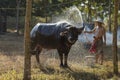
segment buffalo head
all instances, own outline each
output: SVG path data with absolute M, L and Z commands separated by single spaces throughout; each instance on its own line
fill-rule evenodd
M 74 27 L 72 26 L 68 26 L 70 27 L 66 27 L 66 29 L 60 33 L 60 36 L 64 37 L 67 41 L 68 42 L 71 44 L 74 44 L 78 38 L 78 34 L 79 36 L 82 32 L 84 28 L 85 27 L 79 28 Z

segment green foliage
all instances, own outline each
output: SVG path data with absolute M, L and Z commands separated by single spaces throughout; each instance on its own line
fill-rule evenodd
M 96 16 L 100 16 L 102 18 L 107 17 L 109 14 L 109 8 L 111 8 L 111 13 L 113 13 L 113 1 L 111 0 L 86 0 L 83 2 L 81 2 L 85 5 L 81 7 L 84 7 L 80 9 L 82 10 L 81 11 L 86 15 L 90 15 L 87 17 L 92 16 L 91 18 L 93 17 L 94 19 Z M 110 5 L 111 3 L 111 7 L 109 7 Z M 93 19 L 89 19 L 91 20 Z M 89 13 L 89 11 L 90 11 L 90 12 Z
M 33 3 L 33 15 L 36 16 L 47 17 L 45 16 L 49 17 L 49 16 L 61 13 L 64 9 L 73 5 L 77 5 L 80 4 L 80 0 L 72 0 L 74 1 L 68 0 L 34 0 Z
M 110 6 L 111 10 L 112 8 L 111 13 L 113 13 L 113 0 L 83 0 L 85 1 L 81 0 L 33 0 L 32 9 L 33 7 L 32 12 L 33 14 L 31 15 L 35 16 L 39 16 L 44 18 L 45 17 L 51 17 L 53 15 L 58 14 L 65 10 L 65 8 L 67 8 L 74 5 L 78 6 L 81 11 L 85 14 L 87 14 L 85 15 L 90 14 L 91 17 L 94 17 L 98 15 L 99 16 L 104 17 L 108 15 L 109 11 L 109 4 L 107 3 L 111 2 L 111 8 Z M 2 12 L 0 13 L 4 13 L 1 15 L 5 15 L 5 12 L 8 16 L 12 16 L 16 15 L 16 0 L 10 0 L 12 1 L 6 0 L 0 0 L 0 8 L 2 9 L 0 9 Z M 25 0 L 21 0 L 20 5 L 20 15 L 22 15 L 23 16 L 25 12 Z M 84 6 L 81 6 L 81 4 L 84 4 Z M 89 14 L 89 9 L 91 12 Z
M 61 4 L 61 1 L 55 0 L 48 0 L 50 1 L 43 0 L 39 1 L 41 0 L 36 0 L 34 1 L 33 2 L 33 15 L 38 16 L 44 17 L 49 16 L 56 13 L 57 12 L 61 12 L 61 7 L 63 7 L 56 4 Z
M 14 16 L 16 15 L 16 4 L 17 6 L 16 0 L 10 0 L 12 1 L 8 0 L 0 0 L 0 15 Z M 24 6 L 25 9 L 25 0 L 21 0 L 20 3 L 21 8 Z M 20 10 L 20 13 L 24 13 L 23 12 L 24 9 Z
M 90 18 L 89 21 L 91 21 L 98 16 L 99 16 L 104 19 L 104 18 L 108 17 L 109 13 L 109 8 L 111 8 L 111 15 L 113 15 L 113 10 L 114 12 L 113 7 L 114 7 L 113 2 L 115 0 L 33 0 L 32 9 L 32 16 L 35 18 L 32 18 L 33 20 L 32 24 L 35 24 L 37 22 L 46 22 L 46 17 L 48 21 L 51 20 L 52 15 L 58 15 L 62 13 L 64 11 L 71 6 L 76 5 L 80 10 L 83 14 L 83 16 L 82 16 L 84 21 L 87 22 L 88 20 L 88 18 Z M 17 6 L 16 0 L 0 0 L 0 18 L 1 22 L 4 21 L 5 21 L 7 15 L 8 16 L 16 17 L 16 4 Z M 20 17 L 25 15 L 25 9 L 26 5 L 25 7 L 26 0 L 19 0 L 20 2 L 20 13 L 19 15 Z M 19 22 L 20 24 L 20 26 L 24 27 L 24 22 L 23 23 Z M 42 18 L 40 19 L 34 20 L 36 19 L 36 17 Z M 109 6 L 109 1 L 111 5 L 111 7 L 109 7 Z M 7 24 L 8 26 L 13 24 Z M 118 23 L 118 24 L 120 23 L 120 19 Z M 84 4 L 82 7 L 81 4 Z M 16 21 L 14 22 L 13 20 L 14 24 Z M 23 18 L 18 18 L 21 19 Z M 111 19 L 113 19 L 112 17 Z M 21 21 L 20 19 L 19 21 Z M 21 20 L 23 21 L 25 20 Z M 112 22 L 111 24 L 113 24 Z M 119 20 L 119 17 L 118 18 Z M 8 21 L 9 23 L 9 20 Z

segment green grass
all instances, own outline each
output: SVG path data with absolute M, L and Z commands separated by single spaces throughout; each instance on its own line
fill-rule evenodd
M 104 68 L 100 69 L 94 68 L 91 69 L 91 68 L 86 69 L 85 67 L 83 71 L 82 68 L 79 67 L 77 70 L 74 70 L 70 71 L 66 69 L 65 70 L 59 69 L 61 70 L 56 70 L 56 69 L 52 71 L 53 70 L 47 69 L 47 71 L 43 70 L 45 71 L 41 71 L 37 68 L 33 69 L 32 67 L 32 74 L 31 76 L 32 80 L 110 80 L 112 78 L 115 80 L 114 78 L 119 78 L 115 76 L 116 77 L 113 77 L 113 75 L 112 71 L 110 71 Z M 8 70 L 7 72 L 3 73 L 0 74 L 0 80 L 22 80 L 23 78 L 23 71 L 17 72 L 19 71 L 13 70 Z M 72 69 L 74 69 L 73 67 Z M 79 70 L 80 69 L 82 70 Z M 119 80 L 120 78 L 118 79 Z
M 116 78 L 119 80 L 120 78 L 118 79 L 118 77 L 114 76 L 113 78 L 112 71 L 109 70 L 105 67 L 98 66 L 95 68 L 85 67 L 87 68 L 78 66 L 74 65 L 76 66 L 72 66 L 71 69 L 63 69 L 56 67 L 55 68 L 51 67 L 50 66 L 45 69 L 40 70 L 39 68 L 32 68 L 31 74 L 32 74 L 31 76 L 32 80 L 108 80 L 113 79 L 111 80 L 116 80 Z M 19 71 L 13 70 L 9 70 L 6 72 L 1 74 L 0 76 L 0 80 L 22 80 L 23 78 L 23 72 L 21 68 L 21 71 L 17 72 Z
M 41 71 L 37 69 L 32 69 L 32 80 L 77 80 L 81 79 L 82 80 L 87 80 L 95 78 L 93 79 L 98 80 L 100 79 L 98 78 L 107 79 L 107 76 L 105 75 L 109 74 L 103 70 L 101 71 L 102 70 L 96 71 L 96 69 L 89 69 L 89 71 L 81 70 L 80 72 L 79 70 L 75 71 L 63 70 L 58 70 L 57 72 L 57 70 L 53 72 L 49 72 L 49 69 L 48 72 L 44 71 Z M 23 72 L 20 73 L 14 70 L 9 70 L 11 71 L 7 71 L 6 73 L 1 74 L 0 79 L 1 80 L 22 80 L 23 76 Z M 98 76 L 98 73 L 102 73 L 100 74 Z

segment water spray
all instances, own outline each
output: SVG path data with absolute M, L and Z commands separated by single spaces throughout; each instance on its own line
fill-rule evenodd
M 78 28 L 84 27 L 83 26 L 83 21 L 81 13 L 77 7 L 76 6 L 72 6 L 69 8 L 67 8 L 64 12 L 59 15 L 53 16 L 53 21 L 51 22 L 57 22 L 59 21 L 62 22 L 60 21 L 64 22 L 62 21 L 68 22 L 74 26 Z
M 75 6 L 71 6 L 73 7 L 68 8 L 62 13 L 59 15 L 54 16 L 53 14 L 52 20 L 53 18 L 52 22 L 67 22 L 77 27 L 78 28 L 83 27 L 83 21 L 82 16 L 80 10 Z M 75 61 L 75 58 L 79 57 L 79 60 L 84 60 L 85 56 L 87 61 L 88 60 L 91 59 L 92 63 L 91 61 L 90 65 L 93 64 L 94 64 L 93 58 L 95 58 L 88 53 L 85 52 L 89 52 L 84 50 L 86 49 L 82 50 L 81 48 L 82 52 L 83 53 L 78 54 L 76 54 L 80 52 L 79 51 L 81 47 L 83 48 L 81 44 L 80 48 L 78 48 L 78 46 L 75 46 L 74 51 L 74 53 L 71 53 L 76 55 L 74 59 Z M 94 34 L 81 33 L 83 34 L 79 35 L 78 42 L 82 42 L 82 44 L 87 43 L 88 42 L 92 42 L 93 40 L 93 38 Z M 112 33 L 110 33 L 106 32 L 106 44 L 108 45 L 112 45 Z M 86 26 L 85 24 L 85 29 L 83 30 L 87 31 L 89 31 L 92 29 L 89 28 L 89 24 L 87 24 Z M 119 39 L 120 40 L 120 30 L 119 28 L 118 33 L 118 41 Z M 72 55 L 71 55 L 72 57 L 74 56 Z M 120 45 L 120 41 L 119 42 Z

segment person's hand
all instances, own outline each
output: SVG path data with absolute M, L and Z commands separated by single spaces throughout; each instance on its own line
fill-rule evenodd
M 87 33 L 87 31 L 83 31 L 83 33 Z
M 98 40 L 100 39 L 95 36 L 92 37 L 96 40 Z

